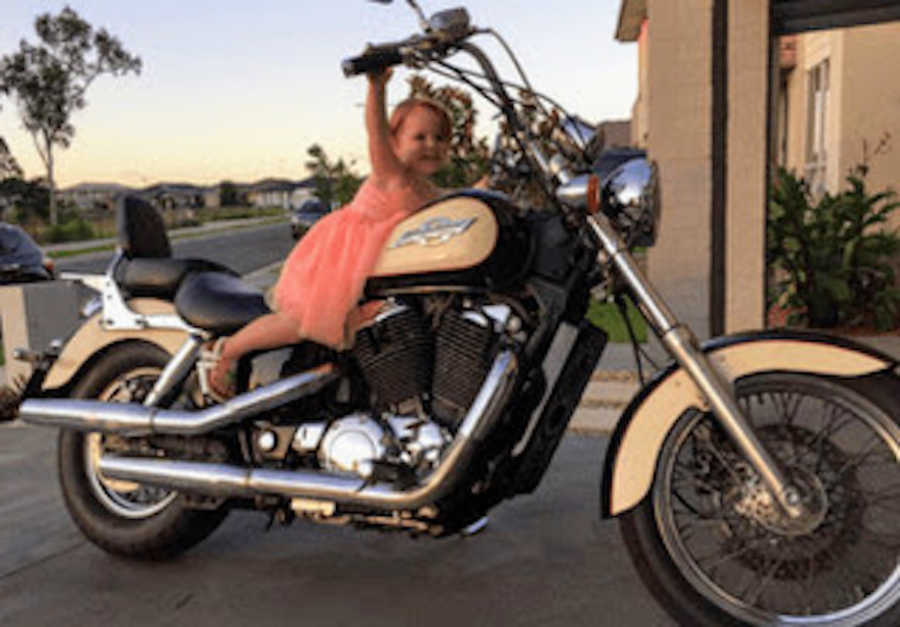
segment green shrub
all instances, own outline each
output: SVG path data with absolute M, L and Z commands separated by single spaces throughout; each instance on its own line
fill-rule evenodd
M 900 250 L 900 239 L 895 232 L 885 230 L 883 225 L 900 204 L 893 201 L 896 195 L 891 189 L 870 195 L 865 188 L 866 165 L 859 165 L 846 178 L 849 187 L 835 195 L 826 193 L 818 199 L 812 195 L 806 182 L 783 168 L 778 170 L 770 195 L 767 223 L 767 262 L 776 272 L 777 278 L 770 295 L 770 305 L 776 303 L 794 312 L 788 319 L 789 324 L 804 323 L 817 327 L 873 325 L 882 331 L 894 327 L 900 310 L 900 290 L 894 287 L 895 273 L 889 262 L 890 256 Z
M 97 236 L 90 224 L 81 217 L 75 217 L 54 226 L 51 226 L 44 231 L 42 239 L 48 243 L 56 243 L 87 240 L 93 239 Z

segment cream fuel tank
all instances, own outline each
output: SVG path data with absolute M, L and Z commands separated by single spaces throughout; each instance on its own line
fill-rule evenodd
M 441 198 L 398 224 L 389 237 L 366 289 L 368 294 L 401 291 L 411 288 L 464 286 L 496 289 L 514 281 L 527 271 L 533 250 L 531 231 L 525 221 L 517 217 L 518 209 L 498 193 L 467 190 Z

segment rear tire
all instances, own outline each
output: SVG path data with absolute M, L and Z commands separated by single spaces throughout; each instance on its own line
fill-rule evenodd
M 68 510 L 74 521 L 89 540 L 107 552 L 127 557 L 145 559 L 166 559 L 185 551 L 211 534 L 226 517 L 228 509 L 198 510 L 186 508 L 179 493 L 103 478 L 96 468 L 96 462 L 104 446 L 105 436 L 98 433 L 87 433 L 62 429 L 58 441 L 58 467 L 61 490 Z M 112 402 L 139 402 L 170 358 L 168 354 L 155 346 L 144 343 L 131 343 L 113 349 L 99 360 L 75 387 L 72 397 L 108 400 Z
M 690 410 L 673 426 L 660 452 L 653 486 L 642 504 L 620 517 L 621 531 L 636 569 L 654 596 L 680 624 L 701 626 L 802 624 L 895 626 L 900 624 L 900 433 L 896 419 L 900 414 L 896 379 L 883 375 L 853 382 L 799 374 L 775 373 L 748 376 L 736 385 L 737 397 L 759 436 L 801 489 L 812 514 L 797 522 L 789 519 L 774 505 L 755 474 L 711 416 Z

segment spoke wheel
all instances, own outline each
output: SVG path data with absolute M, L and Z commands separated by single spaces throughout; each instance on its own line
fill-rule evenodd
M 98 469 L 100 457 L 108 450 L 110 442 L 114 445 L 116 438 L 99 433 L 89 433 L 84 438 L 85 452 L 85 472 L 98 500 L 114 514 L 131 519 L 147 518 L 160 512 L 177 498 L 176 492 L 132 482 L 111 479 L 103 476 Z M 113 402 L 142 402 L 159 376 L 162 369 L 143 367 L 124 373 L 108 385 L 98 396 L 98 400 Z
M 668 606 L 680 604 L 675 590 L 688 588 L 703 599 L 686 602 L 710 607 L 708 625 L 728 620 L 755 625 L 788 624 L 863 625 L 880 618 L 900 601 L 900 430 L 887 411 L 842 383 L 804 375 L 771 374 L 748 377 L 737 385 L 737 398 L 759 437 L 800 492 L 806 513 L 794 520 L 785 515 L 720 426 L 708 413 L 688 412 L 672 429 L 660 454 L 655 481 L 649 498 L 622 523 L 631 550 L 646 558 L 648 553 L 662 552 L 655 558 L 669 563 L 656 574 L 652 587 Z M 676 608 L 674 614 L 682 619 L 692 611 Z M 679 582 L 660 581 L 667 573 L 679 578 Z
M 108 451 L 129 450 L 129 443 L 120 436 L 65 430 L 60 431 L 58 446 L 59 476 L 61 490 L 68 510 L 74 521 L 89 540 L 108 552 L 129 557 L 152 559 L 169 558 L 189 548 L 212 533 L 227 515 L 228 509 L 192 509 L 177 492 L 105 477 L 98 470 L 99 458 Z M 72 396 L 76 398 L 91 398 L 112 402 L 142 402 L 170 357 L 154 345 L 136 342 L 118 346 L 98 359 L 74 388 Z

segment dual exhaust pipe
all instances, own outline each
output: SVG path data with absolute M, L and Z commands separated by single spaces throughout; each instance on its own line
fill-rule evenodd
M 251 497 L 259 495 L 277 495 L 289 498 L 303 498 L 366 506 L 382 509 L 415 509 L 431 503 L 451 492 L 463 476 L 480 442 L 496 423 L 514 387 L 517 362 L 512 351 L 501 351 L 496 357 L 480 390 L 463 420 L 455 438 L 445 452 L 438 467 L 417 486 L 402 490 L 387 484 L 371 484 L 361 477 L 308 470 L 284 470 L 253 468 L 227 464 L 103 455 L 100 459 L 98 471 L 106 477 L 215 496 L 232 497 Z M 19 415 L 26 423 L 132 436 L 158 434 L 197 435 L 252 417 L 318 391 L 339 376 L 333 366 L 329 365 L 289 377 L 233 398 L 223 404 L 201 411 L 174 410 L 97 401 L 58 399 L 30 399 L 21 404 Z

